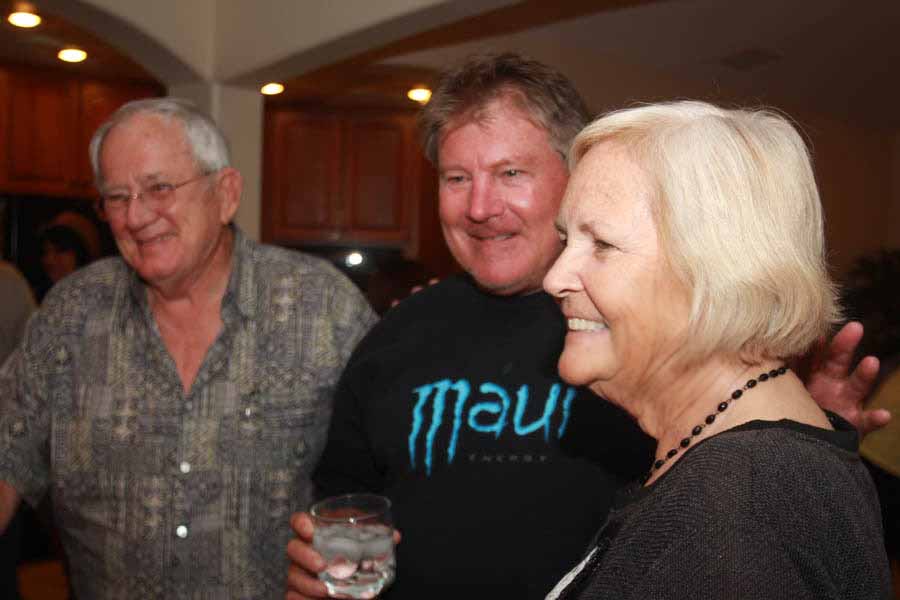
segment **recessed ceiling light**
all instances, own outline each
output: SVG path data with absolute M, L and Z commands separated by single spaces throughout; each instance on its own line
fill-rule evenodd
M 424 105 L 430 100 L 432 94 L 431 90 L 423 86 L 418 86 L 411 89 L 407 92 L 407 98 Z
M 279 83 L 273 82 L 264 85 L 260 90 L 262 94 L 267 95 L 276 95 L 282 93 L 284 90 L 284 86 Z
M 30 28 L 35 27 L 41 23 L 41 17 L 31 12 L 17 11 L 8 15 L 8 22 L 17 27 Z
M 61 60 L 67 62 L 75 63 L 84 61 L 87 57 L 87 53 L 81 49 L 73 48 L 65 48 L 60 50 L 57 56 Z

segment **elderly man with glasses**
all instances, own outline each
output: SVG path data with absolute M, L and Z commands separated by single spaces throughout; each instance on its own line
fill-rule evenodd
M 170 99 L 153 99 L 127 104 L 96 132 L 89 148 L 97 186 L 121 257 L 98 262 L 56 285 L 28 327 L 22 344 L 0 371 L 0 532 L 22 499 L 34 504 L 50 492 L 78 598 L 273 598 L 283 594 L 284 550 L 290 536 L 286 521 L 292 512 L 305 508 L 311 496 L 310 473 L 322 450 L 335 382 L 356 343 L 375 321 L 374 313 L 350 282 L 324 262 L 298 253 L 253 243 L 231 224 L 241 196 L 243 178 L 229 163 L 226 140 L 212 121 L 186 102 Z

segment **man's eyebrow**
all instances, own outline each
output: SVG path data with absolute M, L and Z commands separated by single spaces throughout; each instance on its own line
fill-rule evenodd
M 493 171 L 512 166 L 521 167 L 528 171 L 535 159 L 529 154 L 523 153 L 513 155 L 504 157 L 487 164 L 487 169 Z M 466 167 L 456 164 L 451 163 L 449 164 L 441 165 L 438 170 L 439 174 L 456 171 L 469 172 Z
M 517 154 L 500 159 L 490 164 L 490 167 L 495 168 L 503 167 L 511 165 L 517 165 L 528 166 L 533 162 L 533 158 L 527 153 Z
M 141 182 L 148 181 L 152 182 L 167 178 L 160 172 L 152 172 L 150 173 L 142 174 L 134 178 Z M 110 184 L 107 182 L 104 187 L 109 189 L 114 188 L 123 188 L 129 185 L 126 183 L 122 183 Z

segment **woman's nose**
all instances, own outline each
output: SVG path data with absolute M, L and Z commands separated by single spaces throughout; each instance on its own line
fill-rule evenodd
M 543 283 L 543 287 L 546 292 L 557 298 L 562 298 L 573 292 L 577 291 L 580 287 L 580 283 L 574 268 L 573 261 L 564 251 L 556 260 L 544 278 Z

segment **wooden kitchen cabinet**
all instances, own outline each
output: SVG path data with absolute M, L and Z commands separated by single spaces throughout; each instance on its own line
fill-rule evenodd
M 372 110 L 285 105 L 266 107 L 263 193 L 263 236 L 265 241 L 292 246 L 307 244 L 338 244 L 385 245 L 403 248 L 413 255 L 418 237 L 418 211 L 423 195 L 433 194 L 423 173 L 427 166 L 416 141 L 415 110 Z
M 281 110 L 266 116 L 264 159 L 263 204 L 264 236 L 271 241 L 278 240 L 282 242 L 337 239 L 340 235 L 337 197 L 341 195 L 340 122 L 336 116 L 325 113 Z
M 69 78 L 59 79 L 46 77 L 41 71 L 16 69 L 9 72 L 8 101 L 5 105 L 9 107 L 8 131 L 5 137 L 7 161 L 6 170 L 7 182 L 11 187 L 26 192 L 43 192 L 53 194 L 65 194 L 75 175 L 75 151 L 76 131 L 74 127 L 78 116 L 77 83 Z
M 77 122 L 77 154 L 75 180 L 74 184 L 85 190 L 92 190 L 94 177 L 90 163 L 88 149 L 92 137 L 97 128 L 111 116 L 120 107 L 130 101 L 163 95 L 163 90 L 159 87 L 141 83 L 117 82 L 87 80 L 79 83 L 79 99 L 80 117 Z
M 88 158 L 88 145 L 95 128 L 125 102 L 138 98 L 162 95 L 163 89 L 155 84 L 97 80 L 68 74 L 52 69 L 0 65 L 0 193 L 27 194 L 68 197 L 93 195 L 92 175 Z

